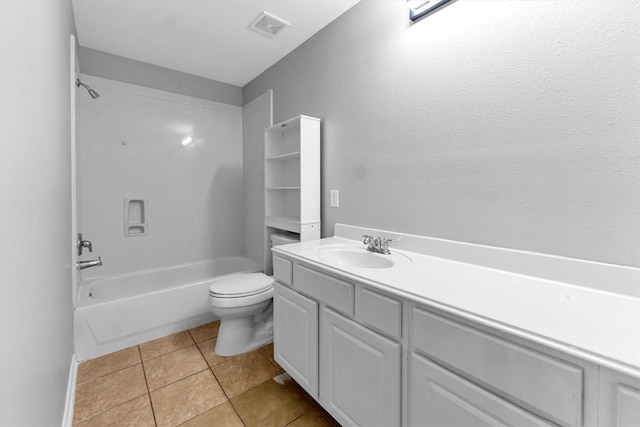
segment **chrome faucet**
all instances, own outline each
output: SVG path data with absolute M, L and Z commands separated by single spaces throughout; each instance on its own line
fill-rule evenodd
M 102 266 L 103 264 L 100 257 L 99 256 L 97 260 L 81 261 L 79 261 L 76 265 L 77 269 L 81 270 L 84 269 L 97 266 Z
M 364 238 L 363 243 L 367 246 L 366 250 L 373 252 L 387 255 L 391 253 L 389 249 L 389 243 L 395 242 L 393 239 L 389 239 L 377 237 L 378 238 L 372 238 L 374 236 L 366 235 L 361 236 Z

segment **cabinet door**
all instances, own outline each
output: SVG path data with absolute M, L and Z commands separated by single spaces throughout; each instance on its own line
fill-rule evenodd
M 600 374 L 600 426 L 625 427 L 636 427 L 640 426 L 640 379 L 630 377 L 601 367 Z
M 321 327 L 320 332 L 320 371 L 322 375 L 320 386 L 320 403 L 344 426 L 401 426 L 401 345 L 358 324 L 329 309 L 323 307 L 320 316 Z
M 529 426 L 551 426 L 555 425 L 537 417 L 514 405 L 473 384 L 427 359 L 414 353 L 410 356 L 409 381 L 409 400 L 408 404 L 409 414 L 408 425 L 424 427 L 439 426 L 463 426 L 467 427 L 512 426 L 524 427 Z
M 318 400 L 318 304 L 314 301 L 301 295 L 294 291 L 276 282 L 274 288 L 274 359 L 313 397 Z

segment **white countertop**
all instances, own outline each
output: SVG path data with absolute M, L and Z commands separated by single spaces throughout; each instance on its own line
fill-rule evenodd
M 510 272 L 414 252 L 392 249 L 392 256 L 409 258 L 411 262 L 400 262 L 389 268 L 357 268 L 324 261 L 317 256 L 318 249 L 333 245 L 349 246 L 365 250 L 362 242 L 338 237 L 334 237 L 272 248 L 275 252 L 359 281 L 389 293 L 440 309 L 627 374 L 640 378 L 640 298 L 562 282 Z

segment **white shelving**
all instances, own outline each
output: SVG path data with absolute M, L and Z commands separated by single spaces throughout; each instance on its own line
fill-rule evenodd
M 266 242 L 270 242 L 270 233 L 280 230 L 298 234 L 301 240 L 320 239 L 320 119 L 302 115 L 277 124 L 265 129 L 265 208 Z M 267 248 L 265 259 L 267 273 L 271 268 L 269 248 Z
M 286 153 L 269 157 L 268 157 L 264 160 L 271 161 L 295 159 L 299 159 L 300 157 L 300 151 L 295 151 L 297 152 Z

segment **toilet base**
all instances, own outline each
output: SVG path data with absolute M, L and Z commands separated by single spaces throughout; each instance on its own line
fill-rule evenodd
M 273 341 L 273 315 L 271 304 L 268 309 L 256 316 L 243 317 L 237 318 L 222 318 L 214 351 L 218 356 L 232 356 L 253 350 L 269 343 Z

